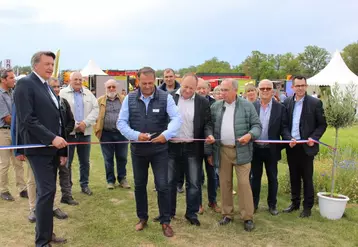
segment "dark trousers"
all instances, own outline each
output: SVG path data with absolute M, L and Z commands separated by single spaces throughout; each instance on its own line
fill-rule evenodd
M 218 180 L 217 182 L 217 177 L 216 173 L 215 168 L 214 166 L 209 164 L 207 158 L 207 156 L 205 156 L 204 159 L 204 163 L 207 176 L 207 186 L 208 202 L 211 204 L 216 203 L 217 191 L 216 193 L 217 186 Z M 202 169 L 202 184 L 204 184 L 205 178 L 204 172 Z M 200 205 L 202 205 L 202 189 L 200 189 Z
M 70 174 L 70 170 L 65 166 L 59 166 L 58 172 L 59 176 L 59 183 L 61 188 L 62 198 L 72 198 L 72 190 Z
M 106 177 L 107 183 L 116 183 L 116 177 L 114 171 L 114 155 L 116 160 L 117 178 L 118 183 L 126 177 L 126 170 L 128 150 L 128 143 L 113 143 L 109 144 L 101 144 L 101 148 L 105 164 Z M 100 141 L 103 142 L 107 142 L 128 141 L 120 132 L 113 132 L 103 131 Z
M 304 201 L 303 202 L 304 209 L 311 209 L 314 204 L 314 196 L 313 173 L 313 164 L 314 156 L 308 156 L 305 151 L 302 144 L 298 144 L 293 148 L 286 148 L 290 176 L 291 186 L 291 200 L 293 205 L 300 206 L 301 196 L 301 178 L 303 182 Z
M 89 179 L 90 164 L 89 163 L 90 155 L 90 151 L 91 145 L 89 144 L 82 144 L 80 145 L 73 145 L 69 146 L 69 156 L 68 167 L 70 171 L 70 176 L 71 186 L 73 185 L 72 180 L 72 171 L 71 169 L 74 156 L 75 149 L 77 149 L 77 153 L 79 162 L 80 176 L 80 184 L 81 188 L 83 188 L 88 187 Z M 69 136 L 67 141 L 70 142 L 90 142 L 91 140 L 91 135 L 85 136 L 81 133 L 77 133 L 76 135 L 71 135 Z
M 154 154 L 150 156 L 142 156 L 136 155 L 131 152 L 133 171 L 134 176 L 135 192 L 136 207 L 137 215 L 139 219 L 148 220 L 148 203 L 147 194 L 148 172 L 149 164 L 150 162 L 153 171 L 154 177 L 155 187 L 157 191 L 159 212 L 160 216 L 160 224 L 170 224 L 169 202 L 168 168 L 168 150 L 165 149 L 164 151 Z
M 178 176 L 177 171 L 183 168 L 186 180 L 186 211 L 185 215 L 191 219 L 197 218 L 197 213 L 199 209 L 200 201 L 201 182 L 202 164 L 200 158 L 202 157 L 196 153 L 195 144 L 193 143 L 169 143 L 169 165 L 168 178 L 170 190 L 170 210 L 171 216 L 175 216 L 176 212 L 177 191 L 176 189 Z
M 54 199 L 56 191 L 56 181 L 57 169 L 59 165 L 59 156 L 27 156 L 28 159 L 35 177 L 36 185 L 36 205 L 35 209 L 36 219 L 36 232 L 35 243 L 37 247 L 43 246 L 50 242 L 52 238 L 53 228 L 53 211 Z
M 182 188 L 184 185 L 185 178 L 184 171 L 183 167 L 178 167 L 177 174 L 177 178 L 178 178 L 177 182 L 177 186 L 180 188 Z
M 275 208 L 277 203 L 278 180 L 277 178 L 278 172 L 277 165 L 277 161 L 272 157 L 271 153 L 270 148 L 261 148 L 255 147 L 254 149 L 252 162 L 251 163 L 252 187 L 254 206 L 256 208 L 258 207 L 260 198 L 261 182 L 263 170 L 263 164 L 265 168 L 268 181 L 268 192 L 267 203 L 270 208 Z

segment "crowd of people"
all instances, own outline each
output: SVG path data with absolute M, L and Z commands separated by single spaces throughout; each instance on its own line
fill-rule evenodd
M 59 81 L 52 77 L 55 56 L 53 52 L 41 51 L 34 54 L 31 60 L 32 73 L 18 81 L 14 91 L 15 81 L 14 72 L 10 69 L 1 71 L 0 104 L 0 146 L 43 144 L 47 147 L 0 151 L 0 195 L 3 200 L 14 201 L 8 187 L 8 170 L 11 163 L 15 167 L 16 183 L 20 197 L 29 198 L 29 222 L 36 222 L 35 246 L 49 246 L 53 243 L 66 243 L 66 239 L 58 237 L 53 233 L 53 216 L 63 220 L 69 216 L 54 204 L 58 172 L 61 189 L 61 202 L 75 206 L 79 204 L 72 196 L 72 163 L 76 149 L 79 162 L 81 192 L 89 196 L 94 195 L 89 185 L 91 141 L 92 132 L 100 140 L 108 189 L 113 190 L 116 185 L 130 190 L 126 170 L 129 140 L 133 172 L 137 221 L 135 231 L 144 230 L 148 225 L 148 202 L 147 187 L 149 165 L 152 169 L 158 200 L 159 215 L 153 220 L 161 223 L 164 236 L 171 237 L 175 234 L 170 222 L 176 217 L 177 193 L 185 192 L 186 209 L 185 217 L 189 224 L 200 226 L 199 216 L 204 210 L 202 192 L 204 177 L 203 163 L 207 177 L 208 208 L 223 215 L 218 224 L 222 226 L 232 223 L 234 219 L 233 193 L 237 190 L 239 214 L 245 231 L 251 231 L 255 228 L 254 215 L 259 206 L 262 173 L 265 166 L 268 183 L 267 211 L 273 216 L 277 215 L 278 167 L 282 149 L 286 149 L 291 185 L 291 205 L 282 211 L 288 214 L 301 208 L 301 186 L 303 182 L 303 209 L 299 216 L 304 218 L 310 216 L 314 201 L 313 176 L 313 161 L 320 148 L 316 142 L 324 133 L 327 126 L 321 101 L 306 94 L 307 84 L 305 77 L 295 76 L 292 86 L 295 94 L 281 102 L 279 98 L 274 97 L 272 80 L 261 80 L 256 89 L 255 84 L 247 84 L 243 96 L 238 96 L 238 80 L 226 79 L 211 92 L 210 84 L 192 73 L 185 74 L 179 84 L 175 79 L 175 72 L 171 69 L 164 70 L 164 83 L 157 88 L 155 71 L 147 66 L 138 71 L 139 88 L 127 95 L 119 92 L 117 82 L 111 78 L 104 85 L 106 93 L 97 99 L 82 83 L 81 72 L 72 72 L 68 86 L 60 89 Z M 289 140 L 289 145 L 267 143 L 267 140 Z M 28 182 L 24 181 L 24 165 L 29 163 Z M 233 170 L 237 178 L 237 188 L 233 188 Z M 217 191 L 220 187 L 220 208 L 217 202 Z M 297 140 L 309 140 L 304 144 L 297 144 Z

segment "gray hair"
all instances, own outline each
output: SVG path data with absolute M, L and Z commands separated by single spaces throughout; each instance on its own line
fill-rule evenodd
M 70 80 L 72 80 L 73 76 L 73 75 L 78 73 L 79 75 L 80 73 L 82 78 L 82 75 L 80 71 L 73 71 L 70 75 Z
M 31 61 L 31 67 L 34 68 L 34 66 L 40 62 L 41 56 L 49 56 L 53 58 L 54 60 L 56 59 L 56 55 L 53 52 L 49 51 L 41 51 L 37 52 L 32 56 Z
M 116 83 L 117 85 L 117 81 L 114 79 L 111 79 L 107 80 L 104 84 L 106 88 L 108 84 L 113 83 L 117 86 Z
M 237 92 L 238 88 L 238 81 L 234 79 L 229 78 L 224 80 L 223 79 L 223 83 L 225 81 L 230 81 L 232 84 L 232 86 Z
M 273 82 L 271 80 L 267 79 L 264 79 L 260 81 L 259 84 L 260 87 L 260 84 L 266 82 L 270 84 L 273 89 Z
M 0 78 L 2 79 L 6 79 L 8 77 L 8 73 L 13 72 L 14 72 L 13 69 L 0 69 Z

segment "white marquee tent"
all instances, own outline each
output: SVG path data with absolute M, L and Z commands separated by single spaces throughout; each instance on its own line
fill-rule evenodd
M 319 91 L 313 88 L 320 86 L 333 86 L 337 82 L 341 90 L 344 90 L 346 86 L 347 86 L 353 82 L 356 86 L 357 93 L 356 91 L 356 97 L 358 97 L 358 76 L 353 73 L 347 66 L 341 56 L 340 52 L 337 50 L 333 55 L 331 60 L 326 67 L 317 74 L 311 78 L 307 79 L 307 83 L 311 88 L 311 90 Z
M 87 63 L 86 67 L 81 70 L 81 73 L 83 77 L 86 77 L 90 75 L 107 75 L 107 74 L 101 70 L 99 66 L 92 60 L 89 60 L 88 65 Z

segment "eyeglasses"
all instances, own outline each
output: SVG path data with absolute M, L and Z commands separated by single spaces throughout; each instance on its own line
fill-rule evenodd
M 304 88 L 308 85 L 307 84 L 304 84 L 300 85 L 294 85 L 295 88 Z
M 60 86 L 52 86 L 52 88 L 60 88 Z
M 116 86 L 108 86 L 107 89 L 116 89 Z
M 273 89 L 269 87 L 265 87 L 267 88 L 259 88 L 260 91 L 270 91 Z

